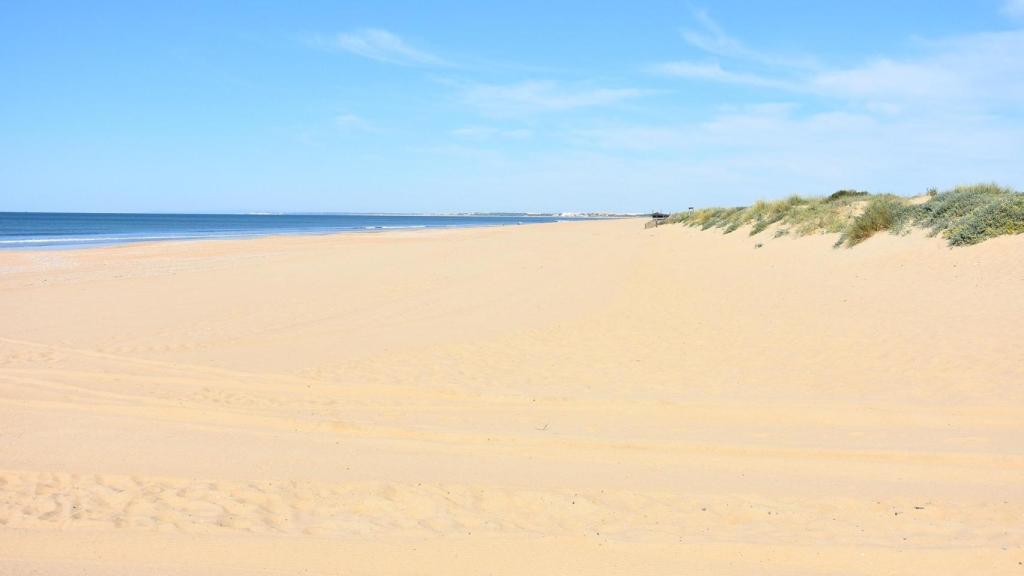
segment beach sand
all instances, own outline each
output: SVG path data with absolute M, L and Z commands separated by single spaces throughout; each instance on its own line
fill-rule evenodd
M 770 239 L 668 226 L 645 230 L 640 219 L 493 228 L 152 244 L 75 250 L 0 253 L 0 575 L 585 574 L 1024 574 L 1024 237 L 1005 237 L 957 250 L 934 238 L 878 236 L 855 248 L 834 250 L 832 236 Z

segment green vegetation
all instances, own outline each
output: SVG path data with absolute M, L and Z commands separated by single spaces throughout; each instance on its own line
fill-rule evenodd
M 749 234 L 753 236 L 776 224 L 774 238 L 789 234 L 802 235 L 821 233 L 835 233 L 840 235 L 836 246 L 854 246 L 879 232 L 902 233 L 912 227 L 926 228 L 933 235 L 941 235 L 953 246 L 973 245 L 996 236 L 1024 233 L 1024 193 L 994 184 L 978 184 L 958 187 L 941 193 L 929 188 L 927 195 L 913 199 L 888 194 L 876 195 L 854 190 L 841 190 L 826 197 L 807 198 L 795 196 L 773 202 L 759 201 L 749 207 L 709 208 L 673 214 L 667 221 L 707 229 L 718 228 L 729 234 L 743 226 L 750 226 Z
M 887 231 L 897 233 L 903 230 L 911 215 L 912 207 L 905 199 L 890 195 L 881 195 L 871 197 L 861 212 L 849 221 L 836 244 L 837 247 L 843 245 L 852 246 L 869 238 L 878 232 Z

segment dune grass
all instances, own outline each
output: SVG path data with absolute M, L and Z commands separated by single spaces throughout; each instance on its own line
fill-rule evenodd
M 997 236 L 1024 233 L 1024 193 L 994 184 L 976 184 L 957 187 L 941 193 L 932 188 L 923 202 L 889 194 L 876 195 L 854 190 L 842 190 L 825 197 L 808 197 L 795 196 L 775 201 L 759 201 L 749 207 L 709 208 L 673 214 L 667 221 L 707 229 L 717 228 L 730 233 L 748 225 L 751 237 L 775 225 L 774 237 L 826 233 L 840 234 L 835 246 L 853 246 L 880 232 L 900 234 L 914 227 L 927 229 L 931 235 L 941 235 L 953 246 L 972 245 Z

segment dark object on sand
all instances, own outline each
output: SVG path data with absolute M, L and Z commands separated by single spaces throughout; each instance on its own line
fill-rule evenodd
M 648 221 L 645 225 L 645 229 L 650 228 L 656 227 L 661 224 L 665 223 L 669 217 L 669 214 L 658 212 L 653 212 L 651 215 L 652 220 Z

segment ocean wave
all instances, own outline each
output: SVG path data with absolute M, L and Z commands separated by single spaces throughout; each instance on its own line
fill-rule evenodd
M 159 240 L 181 240 L 215 238 L 237 238 L 255 234 L 221 234 L 199 235 L 191 235 L 151 236 L 98 236 L 76 237 L 48 237 L 17 239 L 0 239 L 0 245 L 9 244 L 45 244 L 80 243 L 125 242 Z
M 164 241 L 198 241 L 208 239 L 236 239 L 280 235 L 317 235 L 347 232 L 370 232 L 391 230 L 442 229 L 516 224 L 547 220 L 500 216 L 442 216 L 352 216 L 283 215 L 278 218 L 257 218 L 255 214 L 246 221 L 242 215 L 119 214 L 9 213 L 0 212 L 0 249 L 68 248 Z

